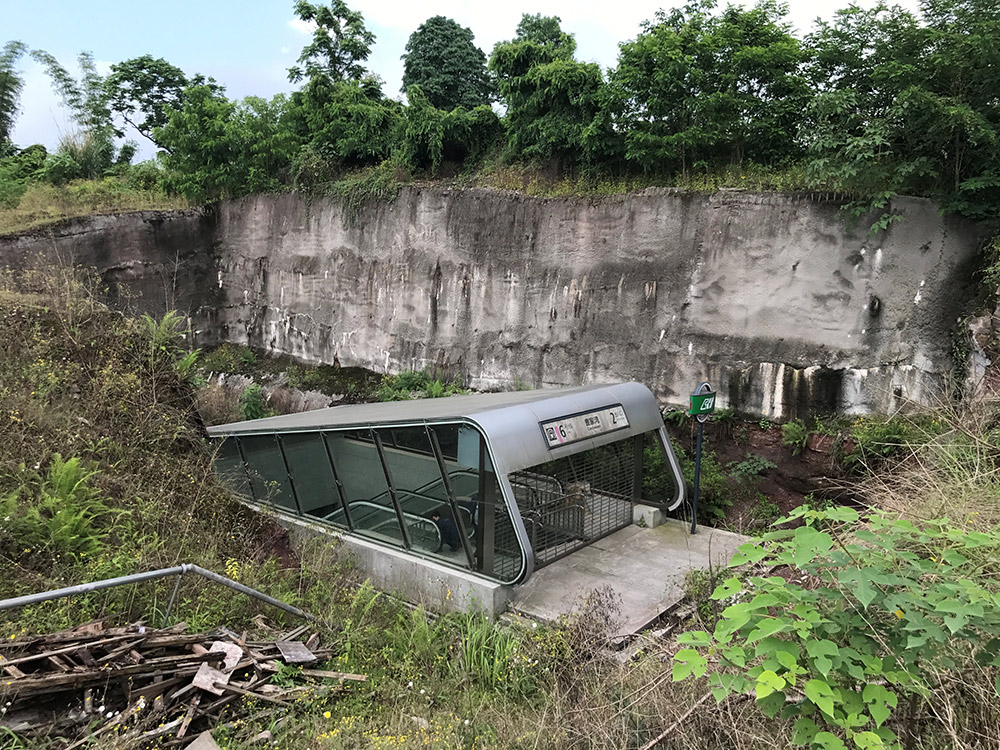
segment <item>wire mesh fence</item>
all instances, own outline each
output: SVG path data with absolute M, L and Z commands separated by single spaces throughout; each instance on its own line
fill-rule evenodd
M 535 555 L 536 567 L 541 567 L 593 541 L 629 525 L 632 521 L 633 485 L 635 478 L 635 451 L 632 441 L 622 441 L 558 459 L 510 475 L 510 482 Z

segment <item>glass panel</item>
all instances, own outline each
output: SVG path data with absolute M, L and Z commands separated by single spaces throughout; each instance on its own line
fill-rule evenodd
M 502 582 L 511 582 L 517 578 L 524 566 L 524 555 L 514 530 L 510 515 L 495 474 L 488 472 L 483 475 L 483 487 L 486 501 L 478 506 L 477 518 L 477 541 L 484 549 L 488 548 L 488 523 L 481 520 L 492 517 L 493 523 L 492 535 L 493 535 L 492 555 L 477 555 L 477 569 L 481 570 Z
M 473 514 L 468 497 L 458 497 L 458 513 L 462 519 L 456 518 L 452 510 L 436 458 L 426 429 L 421 426 L 391 429 L 395 442 L 395 448 L 383 437 L 383 443 L 386 462 L 395 487 L 413 549 L 425 553 L 433 554 L 455 564 L 468 568 L 468 560 L 461 538 L 463 525 L 468 538 L 473 532 Z M 383 436 L 391 430 L 378 430 Z M 460 469 L 452 463 L 452 469 Z
M 234 491 L 247 497 L 252 498 L 247 474 L 239 450 L 236 437 L 231 437 L 223 440 L 218 446 L 214 461 L 214 468 L 224 483 Z
M 651 431 L 643 435 L 644 445 L 642 473 L 642 500 L 650 504 L 666 506 L 673 502 L 679 491 L 674 473 L 660 439 L 658 431 Z
M 346 527 L 342 506 L 327 453 L 320 433 L 292 433 L 282 435 L 281 440 L 302 513 Z
M 241 436 L 239 440 L 249 469 L 255 499 L 269 503 L 297 513 L 295 501 L 288 480 L 287 474 L 278 445 L 273 435 L 261 435 L 257 436 Z
M 390 498 L 383 468 L 370 430 L 357 430 L 328 432 L 326 436 L 330 451 L 344 487 L 344 493 L 348 502 L 355 531 L 399 547 L 403 546 L 398 520 Z M 346 526 L 343 510 L 334 510 L 325 517 L 328 521 Z

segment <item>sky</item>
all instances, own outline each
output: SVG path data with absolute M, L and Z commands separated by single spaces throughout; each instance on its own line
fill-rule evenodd
M 165 59 L 190 75 L 201 73 L 223 83 L 231 99 L 252 95 L 267 97 L 292 90 L 286 75 L 308 38 L 308 30 L 294 17 L 292 0 L 172 0 L 168 3 L 101 0 L 0 0 L 0 44 L 16 38 L 33 49 L 45 49 L 74 73 L 76 56 L 82 51 L 91 51 L 102 74 L 114 63 L 147 54 Z M 683 5 L 683 0 L 619 0 L 610 3 L 581 0 L 508 0 L 504 2 L 473 2 L 454 0 L 347 0 L 350 7 L 360 11 L 377 38 L 367 67 L 382 78 L 385 95 L 401 99 L 402 56 L 409 35 L 429 16 L 445 15 L 472 29 L 476 44 L 488 55 L 495 43 L 512 37 L 523 12 L 560 16 L 563 30 L 576 35 L 578 60 L 614 67 L 620 42 L 635 38 L 643 21 L 652 18 L 658 9 Z M 13 141 L 22 147 L 37 142 L 54 149 L 61 137 L 74 129 L 40 64 L 24 57 L 20 67 L 25 79 L 20 113 L 13 132 Z M 830 18 L 850 0 L 790 0 L 788 20 L 799 36 L 809 32 L 816 17 Z M 153 148 L 138 135 L 141 157 L 152 156 Z M 915 11 L 917 0 L 901 0 L 900 4 Z M 858 4 L 869 8 L 877 0 L 857 0 Z

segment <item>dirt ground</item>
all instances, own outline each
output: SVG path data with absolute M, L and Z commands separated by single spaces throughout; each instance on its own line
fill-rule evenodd
M 779 508 L 783 514 L 802 504 L 805 497 L 811 494 L 817 499 L 827 499 L 850 503 L 854 500 L 847 481 L 832 455 L 837 440 L 832 436 L 812 435 L 805 449 L 798 455 L 793 455 L 793 448 L 782 443 L 781 425 L 766 422 L 736 421 L 727 424 L 706 423 L 704 433 L 704 449 L 714 451 L 721 468 L 743 461 L 749 453 L 765 459 L 776 465 L 761 472 L 755 489 Z M 724 526 L 736 531 L 750 531 L 760 521 L 754 510 L 757 500 L 756 495 L 743 496 L 737 492 L 732 506 L 727 511 Z M 694 454 L 696 442 L 696 427 L 692 424 L 672 434 L 690 455 Z

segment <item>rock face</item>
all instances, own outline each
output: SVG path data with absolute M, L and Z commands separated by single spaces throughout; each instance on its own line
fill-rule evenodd
M 406 188 L 392 204 L 371 204 L 349 218 L 334 201 L 307 200 L 292 194 L 231 201 L 203 210 L 143 213 L 70 222 L 43 232 L 0 238 L 0 252 L 8 264 L 21 265 L 47 254 L 98 269 L 115 290 L 125 283 L 141 295 L 130 302 L 154 313 L 173 307 L 189 311 L 200 346 L 231 340 L 310 360 L 389 370 L 435 366 L 466 376 L 475 388 L 506 386 L 519 381 L 534 387 L 636 379 L 645 382 L 664 400 L 682 404 L 700 379 L 711 381 L 723 403 L 776 419 L 821 412 L 893 411 L 909 402 L 932 402 L 951 368 L 952 335 L 972 288 L 972 264 L 981 236 L 972 224 L 941 217 L 929 200 L 897 199 L 892 207 L 903 220 L 870 237 L 863 218 L 856 231 L 847 230 L 834 202 L 777 194 L 720 193 L 707 195 L 660 190 L 606 198 L 542 199 L 492 191 Z

